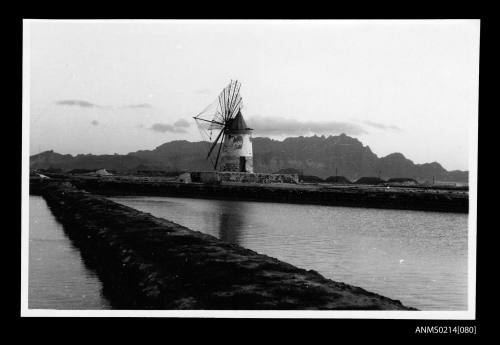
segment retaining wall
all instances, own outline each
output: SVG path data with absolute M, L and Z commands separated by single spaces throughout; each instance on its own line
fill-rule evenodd
M 297 174 L 278 174 L 256 173 L 235 172 L 225 171 L 215 171 L 211 172 L 190 172 L 192 182 L 201 182 L 206 183 L 223 182 L 246 183 L 255 183 L 259 184 L 276 183 L 291 183 L 296 184 L 299 182 Z
M 335 188 L 324 188 L 287 185 L 261 185 L 241 184 L 227 185 L 215 183 L 179 183 L 167 182 L 123 180 L 106 178 L 81 178 L 76 177 L 67 179 L 78 187 L 99 194 L 110 195 L 172 196 L 232 200 L 260 201 L 338 206 L 430 211 L 468 213 L 469 202 L 467 193 L 463 192 L 408 190 L 403 190 L 396 188 L 386 189 L 357 186 L 352 188 L 339 187 Z

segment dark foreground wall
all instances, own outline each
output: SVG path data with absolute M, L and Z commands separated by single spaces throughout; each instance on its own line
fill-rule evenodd
M 70 238 L 81 251 L 86 260 L 92 262 L 104 286 L 105 293 L 115 308 L 132 309 L 332 309 L 365 310 L 408 310 L 401 303 L 356 287 L 326 279 L 316 272 L 304 270 L 278 260 L 235 245 L 223 242 L 211 236 L 196 232 L 181 226 L 77 189 L 67 183 L 40 181 L 33 181 L 31 187 L 31 193 L 42 195 Z
M 444 191 L 429 191 L 414 189 L 405 189 L 397 188 L 387 189 L 366 187 L 346 188 L 320 188 L 313 186 L 309 188 L 303 188 L 291 186 L 285 187 L 268 186 L 204 184 L 188 183 L 158 182 L 151 182 L 109 178 L 82 178 L 74 177 L 69 180 L 80 188 L 100 194 L 109 195 L 173 196 L 218 199 L 279 202 L 338 206 L 359 207 L 447 212 L 468 213 L 468 193 Z

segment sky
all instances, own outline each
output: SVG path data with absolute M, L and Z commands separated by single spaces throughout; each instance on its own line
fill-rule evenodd
M 439 162 L 448 170 L 468 170 L 469 129 L 478 116 L 479 20 L 338 20 L 208 21 L 174 20 L 99 21 L 25 20 L 25 72 L 24 87 L 29 89 L 30 155 L 49 150 L 64 154 L 123 154 L 139 150 L 150 150 L 166 142 L 174 140 L 201 141 L 202 137 L 192 117 L 206 108 L 232 79 L 240 80 L 244 106 L 242 112 L 248 125 L 254 129 L 254 137 L 265 136 L 280 140 L 290 136 L 337 135 L 344 133 L 358 139 L 380 157 L 398 151 L 416 163 Z

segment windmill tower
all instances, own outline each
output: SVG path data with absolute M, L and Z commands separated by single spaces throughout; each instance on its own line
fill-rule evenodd
M 251 133 L 252 129 L 247 126 L 241 112 L 242 106 L 242 98 L 240 92 L 241 84 L 237 81 L 232 81 L 224 88 L 215 101 L 202 112 L 194 117 L 202 135 L 206 139 L 211 142 L 207 157 L 211 162 L 215 170 L 222 171 L 253 173 L 253 155 Z

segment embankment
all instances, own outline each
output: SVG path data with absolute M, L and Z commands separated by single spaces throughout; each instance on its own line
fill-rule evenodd
M 103 284 L 107 296 L 114 308 L 125 309 L 232 309 L 258 310 L 281 309 L 410 310 L 398 301 L 369 292 L 361 288 L 329 280 L 314 271 L 302 269 L 233 244 L 225 243 L 211 236 L 196 232 L 167 220 L 158 218 L 78 189 L 67 183 L 40 180 L 31 182 L 30 192 L 44 197 L 56 218 L 62 223 L 67 234 L 84 255 L 96 264 L 96 271 Z
M 236 185 L 163 182 L 153 181 L 143 181 L 109 178 L 83 178 L 73 177 L 68 180 L 78 187 L 98 194 L 109 195 L 166 196 L 190 197 L 199 198 L 235 200 L 277 202 L 339 206 L 430 211 L 468 213 L 468 193 L 464 192 L 443 191 L 402 188 L 374 188 L 367 186 L 359 186 L 350 188 L 336 187 L 318 187 L 290 186 L 284 187 L 268 185 Z

